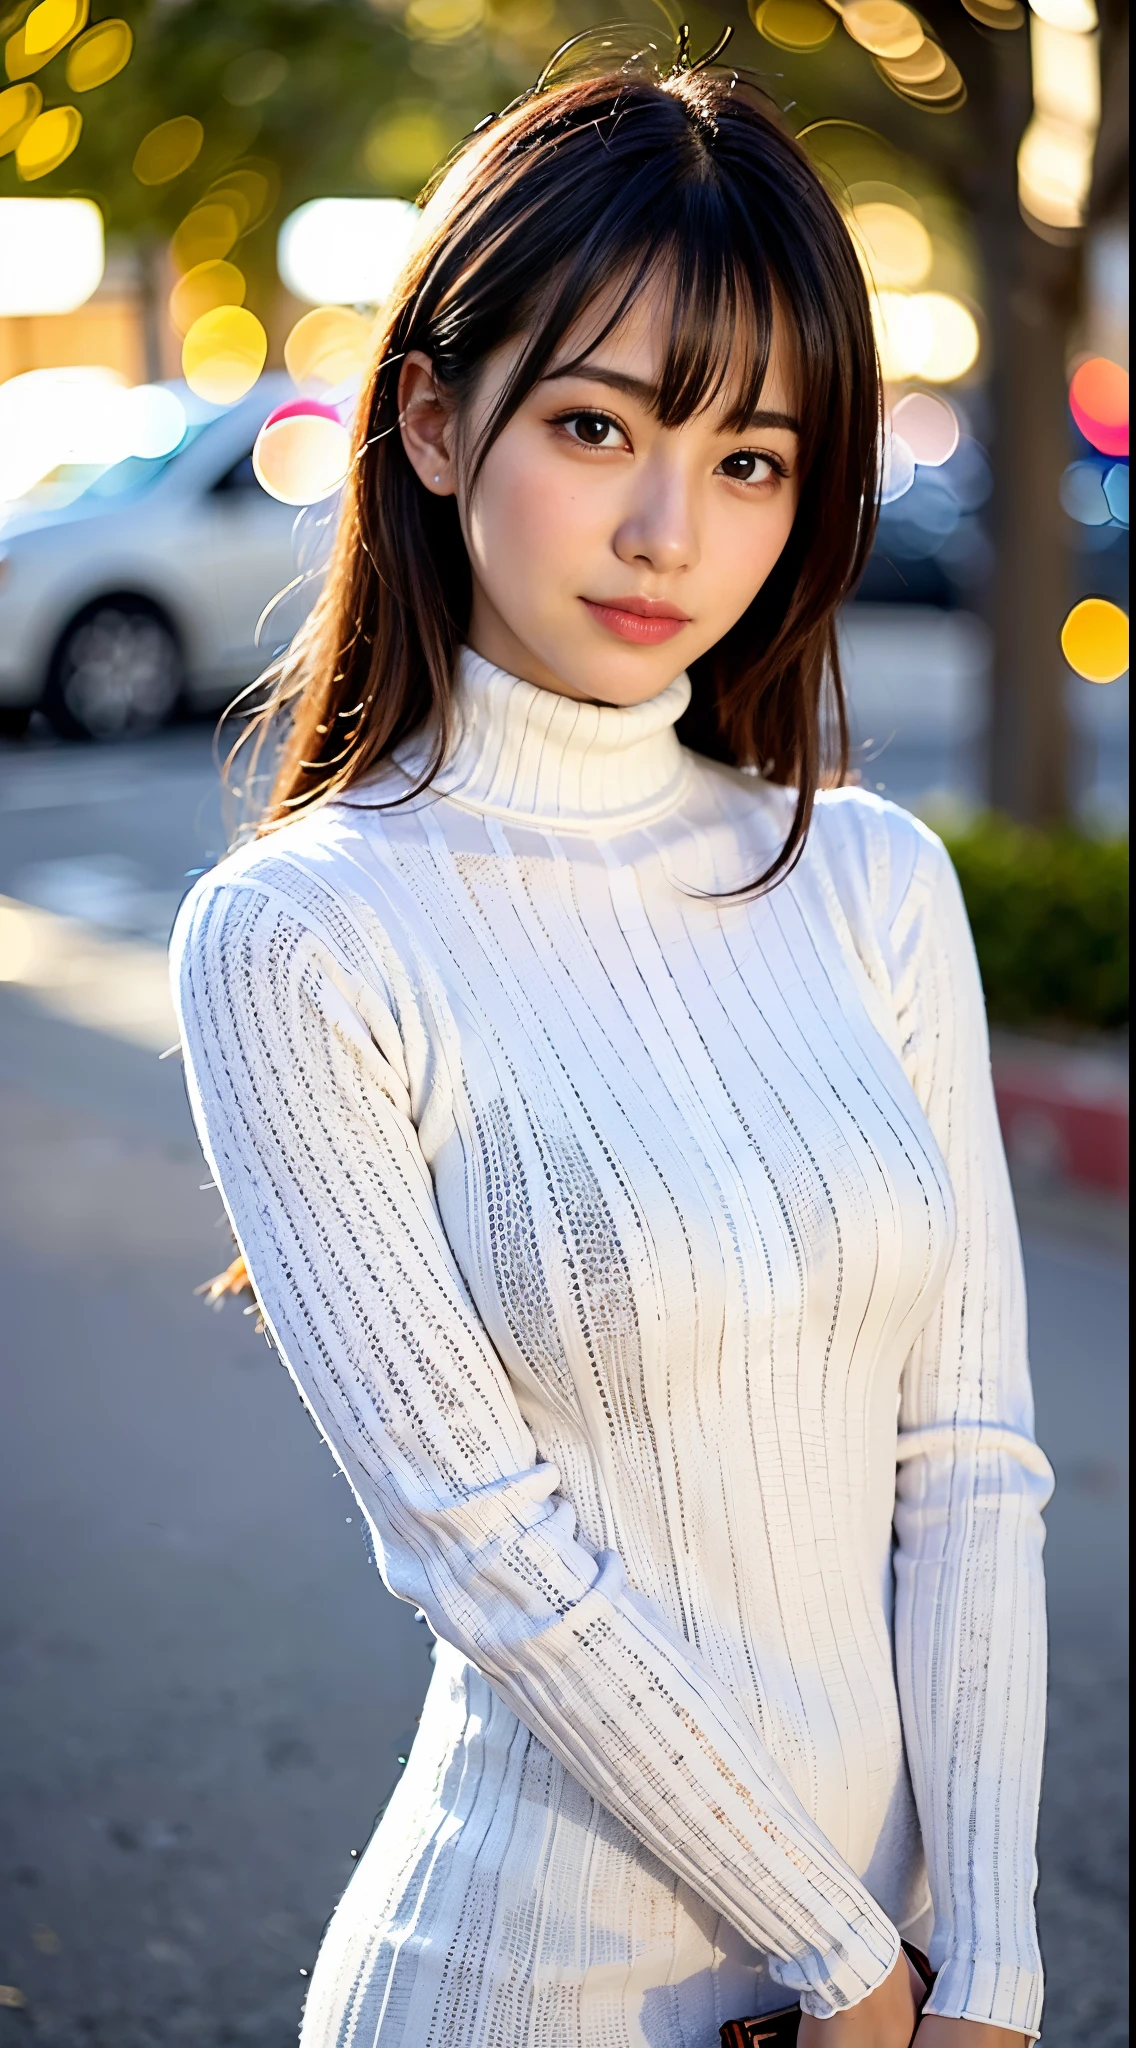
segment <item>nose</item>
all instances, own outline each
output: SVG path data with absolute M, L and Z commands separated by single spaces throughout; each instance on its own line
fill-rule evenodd
M 694 568 L 699 558 L 697 519 L 691 483 L 678 460 L 661 459 L 636 466 L 631 478 L 632 497 L 624 510 L 614 537 L 614 548 L 619 559 L 629 566 L 647 567 L 659 574 L 675 574 Z

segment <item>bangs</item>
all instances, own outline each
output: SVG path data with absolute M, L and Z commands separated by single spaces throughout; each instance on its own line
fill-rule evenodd
M 495 439 L 530 392 L 554 367 L 559 374 L 584 366 L 617 329 L 644 292 L 662 289 L 667 331 L 651 406 L 663 426 L 677 427 L 701 412 L 719 411 L 726 429 L 742 431 L 758 409 L 769 361 L 776 308 L 781 314 L 791 364 L 797 368 L 803 356 L 790 272 L 775 264 L 740 195 L 717 166 L 703 160 L 699 139 L 687 130 L 665 209 L 660 207 L 658 163 L 642 162 L 625 177 L 626 166 L 614 163 L 600 193 L 592 159 L 593 196 L 603 202 L 586 227 L 589 208 L 563 206 L 568 164 L 546 197 L 543 247 L 559 252 L 536 281 L 530 272 L 508 323 L 511 338 L 524 334 L 525 345 L 481 434 L 473 467 L 475 476 Z M 485 262 L 500 270 L 502 248 L 476 255 L 454 291 L 454 300 L 477 303 L 477 273 Z M 621 115 L 620 127 L 632 126 L 637 108 Z M 532 256 L 531 220 L 522 238 Z

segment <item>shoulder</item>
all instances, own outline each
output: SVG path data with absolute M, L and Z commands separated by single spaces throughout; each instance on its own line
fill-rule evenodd
M 841 901 L 868 913 L 880 931 L 891 931 L 914 909 L 954 878 L 949 856 L 938 834 L 908 810 L 875 794 L 854 786 L 818 793 L 809 838 L 809 858 L 822 867 Z
M 171 940 L 171 960 L 175 979 L 190 960 L 204 961 L 249 940 L 254 929 L 263 936 L 287 931 L 302 951 L 321 950 L 351 977 L 383 979 L 380 964 L 389 919 L 383 916 L 381 876 L 370 857 L 365 817 L 346 804 L 325 804 L 272 833 L 236 848 L 197 881 L 180 906 Z

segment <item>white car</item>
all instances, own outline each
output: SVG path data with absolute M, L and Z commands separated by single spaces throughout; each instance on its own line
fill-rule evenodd
M 63 737 L 108 739 L 161 726 L 181 703 L 203 709 L 218 707 L 254 678 L 298 623 L 298 608 L 290 599 L 286 630 L 267 625 L 258 648 L 257 624 L 270 602 L 297 574 L 293 537 L 296 512 L 266 495 L 254 477 L 250 456 L 258 429 L 274 406 L 293 393 L 286 378 L 267 375 L 244 400 L 219 413 L 196 407 L 183 389 L 191 422 L 177 450 L 152 461 L 136 457 L 95 474 L 66 507 L 44 511 L 31 502 L 15 511 L 0 528 L 0 730 L 17 735 L 38 706 Z

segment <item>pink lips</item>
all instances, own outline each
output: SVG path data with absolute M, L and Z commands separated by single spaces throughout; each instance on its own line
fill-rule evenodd
M 664 601 L 635 597 L 627 597 L 605 602 L 594 601 L 586 598 L 581 600 L 591 616 L 616 636 L 632 643 L 647 646 L 659 645 L 671 639 L 690 621 L 688 616 Z

